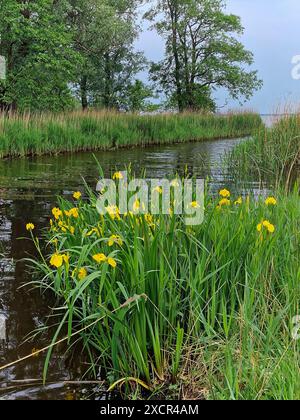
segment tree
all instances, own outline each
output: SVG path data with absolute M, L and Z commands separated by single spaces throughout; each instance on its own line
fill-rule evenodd
M 7 60 L 7 79 L 0 82 L 0 108 L 4 109 L 60 111 L 75 106 L 75 99 L 80 100 L 83 110 L 90 105 L 118 109 L 123 108 L 137 72 L 143 68 L 145 63 L 143 54 L 134 50 L 134 42 L 138 34 L 137 17 L 137 7 L 139 0 L 0 0 L 0 52 Z
M 201 87 L 199 84 L 195 83 L 191 92 L 191 103 L 193 103 L 193 107 L 190 107 L 191 110 L 195 110 L 207 112 L 216 112 L 217 109 L 215 101 L 212 99 L 211 90 L 209 87 Z M 178 101 L 176 92 L 174 92 L 168 99 L 165 104 L 165 108 L 170 109 L 178 109 Z
M 120 109 L 124 104 L 124 99 L 127 96 L 134 78 L 138 72 L 144 69 L 146 61 L 143 53 L 135 51 L 134 47 L 134 43 L 138 35 L 140 29 L 136 22 L 138 21 L 137 14 L 137 7 L 141 2 L 141 0 L 108 0 L 111 5 L 115 8 L 117 19 L 114 32 L 110 31 L 110 37 L 107 43 L 107 48 L 104 57 L 103 65 L 98 68 L 102 71 L 103 94 L 101 99 L 105 108 L 116 108 Z
M 75 48 L 82 58 L 82 64 L 78 69 L 78 79 L 75 83 L 77 87 L 76 91 L 81 100 L 83 109 L 86 109 L 89 105 L 108 108 L 122 108 L 124 99 L 137 72 L 143 68 L 145 61 L 142 53 L 134 51 L 134 42 L 138 34 L 139 29 L 136 23 L 136 9 L 139 1 L 135 0 L 69 0 L 70 4 L 69 17 L 69 22 L 75 34 L 74 41 Z
M 255 90 L 259 89 L 263 83 L 258 79 L 256 71 L 248 71 L 244 68 L 253 64 L 253 56 L 233 35 L 241 35 L 244 31 L 239 17 L 224 12 L 225 4 L 223 0 L 159 0 L 145 16 L 153 22 L 156 29 L 166 40 L 165 57 L 161 62 L 152 65 L 151 72 L 152 80 L 159 85 L 168 96 L 176 99 L 179 112 L 186 109 L 197 110 L 206 104 L 211 109 L 212 102 L 211 91 L 219 87 L 226 88 L 234 99 L 244 98 L 249 99 Z
M 99 76 L 99 63 L 103 62 L 108 40 L 111 36 L 112 30 L 116 23 L 115 10 L 106 2 L 102 0 L 69 0 L 69 8 L 67 21 L 71 28 L 74 35 L 74 48 L 81 57 L 81 63 L 77 68 L 76 78 L 74 81 L 75 91 L 81 102 L 82 108 L 85 110 L 94 99 L 95 93 L 97 89 L 97 79 Z
M 152 109 L 152 104 L 146 100 L 153 97 L 153 93 L 152 89 L 147 86 L 140 80 L 135 80 L 129 87 L 126 95 L 124 99 L 124 108 L 128 111 L 134 112 L 147 111 Z
M 0 16 L 0 54 L 7 59 L 7 76 L 5 81 L 1 82 L 0 93 L 0 109 L 16 109 L 23 110 L 27 109 L 42 110 L 63 110 L 72 105 L 73 99 L 68 85 L 74 77 L 75 64 L 80 59 L 72 49 L 72 35 L 66 26 L 64 20 L 67 3 L 63 0 L 7 0 L 1 1 Z

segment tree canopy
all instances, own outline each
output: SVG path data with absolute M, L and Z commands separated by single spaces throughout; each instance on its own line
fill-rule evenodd
M 0 0 L 0 55 L 5 57 L 7 65 L 5 80 L 0 80 L 0 109 L 51 111 L 60 111 L 80 106 L 85 110 L 89 107 L 108 108 L 137 112 L 151 108 L 149 100 L 153 95 L 153 90 L 138 78 L 139 72 L 148 68 L 143 52 L 136 50 L 135 43 L 140 31 L 140 0 Z M 218 87 L 226 88 L 232 97 L 249 99 L 253 92 L 261 86 L 255 71 L 247 69 L 253 62 L 253 57 L 235 37 L 244 31 L 238 16 L 225 14 L 223 0 L 156 0 L 146 15 L 165 40 L 165 57 L 158 63 L 152 63 L 149 73 L 154 87 L 168 96 L 168 106 L 177 107 L 180 111 L 201 109 L 216 110 L 216 105 L 211 93 Z
M 139 31 L 138 25 L 136 25 L 137 17 L 137 6 L 140 1 L 124 0 L 69 0 L 70 8 L 68 16 L 68 20 L 75 36 L 74 40 L 75 48 L 82 58 L 82 63 L 78 70 L 76 84 L 77 91 L 84 109 L 90 105 L 94 105 L 107 108 L 122 108 L 130 90 L 133 81 L 138 71 L 144 69 L 145 61 L 143 54 L 134 50 L 134 43 Z
M 158 0 L 145 17 L 154 22 L 154 26 L 158 32 L 165 40 L 165 58 L 158 63 L 153 63 L 151 70 L 152 80 L 157 83 L 168 96 L 176 100 L 179 110 L 189 109 L 194 110 L 204 107 L 213 108 L 213 102 L 211 98 L 211 91 L 217 88 L 226 88 L 231 96 L 235 99 L 243 97 L 248 100 L 255 90 L 261 88 L 261 82 L 257 76 L 257 72 L 245 69 L 253 63 L 253 56 L 234 36 L 243 34 L 243 28 L 239 17 L 224 12 L 225 3 L 221 0 Z
M 6 78 L 5 82 L 1 82 L 0 97 L 0 105 L 2 109 L 7 107 L 23 109 L 58 110 L 64 109 L 72 105 L 72 98 L 68 84 L 73 78 L 76 64 L 80 59 L 72 47 L 72 36 L 63 20 L 66 5 L 64 1 L 42 0 L 35 1 L 31 0 L 6 0 L 1 2 L 0 17 L 0 52 L 6 59 L 7 65 Z

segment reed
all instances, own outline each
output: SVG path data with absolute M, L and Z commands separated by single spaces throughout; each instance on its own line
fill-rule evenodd
M 228 156 L 228 162 L 233 175 L 240 178 L 241 177 L 249 176 L 262 181 L 272 181 L 275 186 L 284 185 L 288 188 L 299 178 L 300 170 L 300 114 L 284 117 L 271 128 L 261 128 L 253 137 L 253 139 L 238 145 Z
M 177 114 L 156 115 L 154 116 L 91 111 L 86 113 L 80 112 L 75 112 L 63 114 L 38 114 L 32 115 L 28 114 L 20 115 L 0 116 L 0 157 L 20 157 L 28 155 L 58 154 L 65 152 L 75 152 L 93 150 L 105 150 L 113 148 L 132 147 L 137 146 L 142 147 L 154 144 L 166 144 L 178 142 L 197 141 L 220 138 L 228 138 L 244 136 L 251 134 L 262 124 L 260 117 L 253 113 L 229 114 L 225 115 Z
M 53 315 L 58 322 L 52 343 L 65 334 L 69 337 L 69 352 L 74 351 L 75 344 L 81 348 L 81 360 L 90 363 L 85 375 L 98 376 L 99 369 L 112 389 L 122 382 L 122 390 L 128 398 L 144 388 L 153 396 L 179 397 L 229 399 L 299 399 L 299 342 L 292 340 L 293 317 L 299 313 L 300 279 L 299 260 L 300 256 L 299 231 L 300 200 L 297 188 L 287 196 L 277 193 L 276 198 L 231 197 L 225 202 L 207 195 L 205 199 L 205 219 L 201 225 L 193 227 L 185 225 L 183 217 L 176 215 L 119 215 L 115 212 L 100 217 L 95 208 L 96 198 L 92 193 L 84 200 L 78 195 L 76 200 L 59 199 L 59 207 L 53 211 L 54 217 L 47 233 L 48 252 L 41 252 L 39 242 L 29 227 L 41 257 L 39 261 L 29 260 L 36 267 L 39 277 L 31 283 L 55 295 L 59 301 Z M 51 354 L 50 349 L 45 364 L 46 376 Z

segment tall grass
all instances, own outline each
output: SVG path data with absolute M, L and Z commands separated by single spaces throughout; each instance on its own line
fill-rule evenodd
M 234 174 L 238 176 L 239 174 L 243 176 L 248 175 L 253 176 L 257 179 L 272 181 L 278 185 L 284 184 L 287 186 L 291 185 L 300 174 L 300 114 L 297 115 L 284 117 L 271 128 L 261 128 L 258 133 L 249 141 L 238 145 L 228 157 L 228 161 Z
M 41 252 L 41 261 L 30 261 L 38 268 L 39 278 L 37 284 L 46 290 L 51 290 L 58 299 L 55 315 L 58 322 L 53 344 L 66 333 L 69 338 L 69 353 L 76 344 L 81 344 L 81 360 L 89 363 L 87 374 L 97 376 L 99 369 L 110 385 L 122 384 L 127 397 L 139 387 L 148 389 L 150 396 L 162 391 L 169 395 L 169 386 L 179 390 L 175 397 L 199 397 L 223 399 L 291 399 L 300 397 L 299 343 L 292 340 L 292 318 L 299 313 L 300 281 L 299 259 L 300 255 L 300 199 L 296 188 L 289 196 L 277 195 L 277 204 L 267 205 L 263 199 L 231 197 L 230 203 L 225 204 L 211 197 L 205 199 L 206 214 L 203 224 L 195 227 L 187 226 L 181 216 L 175 215 L 106 215 L 100 217 L 95 208 L 96 198 L 91 192 L 88 200 L 68 201 L 61 198 L 47 235 L 49 249 L 47 255 Z M 107 259 L 96 262 L 93 255 L 104 253 Z M 45 375 L 48 367 L 52 349 L 46 358 Z M 59 268 L 53 266 L 52 254 L 56 256 Z M 267 220 L 265 227 L 257 226 Z M 111 235 L 117 235 L 110 244 Z
M 0 116 L 0 157 L 9 156 L 13 157 L 29 155 L 56 154 L 64 152 L 73 152 L 91 150 L 102 150 L 125 147 L 202 140 L 208 139 L 237 137 L 252 134 L 262 123 L 260 117 L 255 113 L 235 114 L 230 114 L 222 116 L 193 114 L 144 116 L 106 112 L 92 112 L 86 113 L 76 112 L 58 115 L 12 115 L 8 117 L 4 115 Z

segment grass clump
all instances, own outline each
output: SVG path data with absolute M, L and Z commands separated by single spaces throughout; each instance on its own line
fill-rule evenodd
M 111 386 L 122 385 L 126 396 L 137 395 L 139 388 L 147 389 L 150 395 L 184 398 L 249 399 L 296 399 L 300 397 L 299 383 L 299 343 L 291 338 L 293 316 L 299 314 L 300 278 L 299 261 L 300 203 L 297 188 L 288 196 L 281 195 L 256 200 L 252 197 L 231 197 L 229 191 L 222 190 L 220 199 L 205 197 L 205 219 L 201 225 L 192 227 L 185 224 L 183 217 L 174 214 L 166 215 L 134 214 L 120 215 L 116 209 L 101 217 L 96 210 L 96 196 L 90 192 L 88 200 L 83 200 L 78 192 L 71 201 L 60 198 L 58 207 L 52 211 L 52 218 L 47 234 L 49 251 L 47 256 L 41 252 L 41 261 L 32 261 L 38 270 L 40 279 L 37 284 L 57 297 L 57 306 L 54 312 L 58 322 L 53 344 L 65 333 L 69 338 L 69 353 L 80 343 L 82 361 L 89 363 L 86 374 L 97 377 L 99 370 Z M 45 370 L 46 376 L 52 348 L 46 357 Z M 32 232 L 35 227 L 29 224 L 27 228 Z M 39 241 L 32 236 L 39 250 Z
M 242 175 L 244 177 L 248 175 L 262 181 L 271 180 L 277 185 L 286 185 L 287 188 L 292 185 L 299 176 L 300 172 L 300 114 L 292 116 L 284 117 L 271 128 L 262 128 L 253 137 L 253 139 L 238 145 L 228 156 L 228 162 L 233 173 L 238 177 Z
M 229 138 L 250 135 L 262 125 L 261 119 L 257 114 L 251 113 L 220 115 L 176 114 L 145 116 L 108 112 L 74 112 L 57 115 L 44 114 L 38 115 L 12 115 L 8 117 L 3 114 L 0 118 L 0 157 L 17 157 L 29 155 L 57 154 L 65 152 L 74 152 L 138 146 L 145 146 L 153 144 L 166 144 L 178 142 L 197 141 L 220 138 Z

